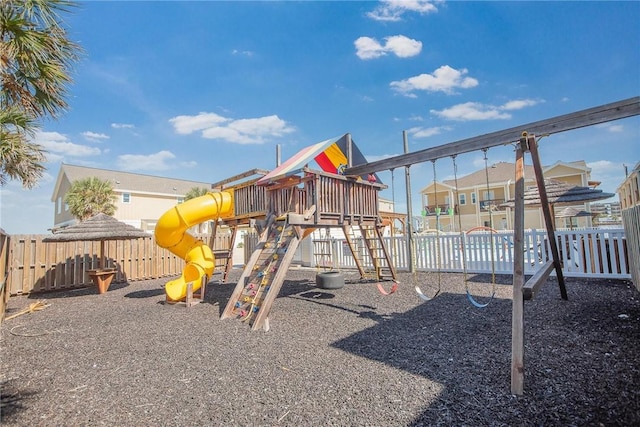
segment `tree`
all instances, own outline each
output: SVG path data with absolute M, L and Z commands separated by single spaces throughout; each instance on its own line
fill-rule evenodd
M 69 0 L 1 0 L 0 8 L 0 185 L 4 185 L 10 179 L 20 180 L 25 188 L 32 188 L 42 176 L 45 168 L 42 164 L 46 159 L 44 148 L 32 141 L 40 120 L 48 116 L 55 119 L 69 107 L 65 100 L 71 80 L 69 72 L 73 63 L 78 60 L 81 50 L 77 44 L 69 40 L 59 14 L 68 12 L 77 4 Z
M 70 189 L 65 196 L 65 201 L 69 207 L 70 212 L 81 221 L 83 221 L 99 213 L 103 213 L 110 216 L 114 214 L 116 210 L 115 202 L 116 198 L 111 182 L 95 177 L 73 181 Z
M 193 187 L 189 189 L 189 190 L 185 195 L 184 199 L 185 201 L 202 196 L 207 194 L 208 190 L 206 188 L 200 187 Z

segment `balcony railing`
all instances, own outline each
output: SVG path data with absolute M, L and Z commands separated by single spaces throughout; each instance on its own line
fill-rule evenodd
M 457 207 L 455 208 L 448 204 L 440 204 L 438 205 L 430 205 L 424 206 L 423 211 L 424 216 L 448 215 L 457 214 Z
M 492 212 L 497 211 L 503 211 L 507 208 L 499 206 L 505 202 L 505 199 L 490 199 L 492 200 L 488 200 L 480 201 L 480 209 L 483 211 L 487 211 L 491 210 Z

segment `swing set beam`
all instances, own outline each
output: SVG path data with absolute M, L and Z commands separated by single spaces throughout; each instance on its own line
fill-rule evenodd
M 640 95 L 631 98 L 583 110 L 542 120 L 479 136 L 469 138 L 418 151 L 403 154 L 381 160 L 346 168 L 344 172 L 345 175 L 354 176 L 388 170 L 400 167 L 405 167 L 458 154 L 476 151 L 486 148 L 506 145 L 519 142 L 523 131 L 540 136 L 553 134 L 630 117 L 640 115 Z

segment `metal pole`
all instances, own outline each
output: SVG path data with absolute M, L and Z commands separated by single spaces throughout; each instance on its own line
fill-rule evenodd
M 407 214 L 407 225 L 406 229 L 407 235 L 407 246 L 406 250 L 407 254 L 407 261 L 409 265 L 409 272 L 414 274 L 415 270 L 413 248 L 413 239 L 414 241 L 412 222 L 412 206 L 411 193 L 410 170 L 410 166 L 406 166 L 405 169 L 406 194 Z M 403 130 L 404 154 L 408 153 L 409 151 L 407 132 Z
M 281 164 L 281 146 L 282 145 L 278 144 L 276 146 L 276 167 L 279 167 Z

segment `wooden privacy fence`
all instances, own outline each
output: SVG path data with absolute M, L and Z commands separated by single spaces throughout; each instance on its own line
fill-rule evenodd
M 0 322 L 4 321 L 4 314 L 9 295 L 7 282 L 8 274 L 8 252 L 9 236 L 0 229 Z
M 42 242 L 46 235 L 13 235 L 8 238 L 7 289 L 8 295 L 15 295 L 56 290 L 79 288 L 93 285 L 87 271 L 98 267 L 100 242 L 94 241 L 60 242 Z M 167 250 L 156 245 L 152 235 L 148 237 L 131 240 L 105 241 L 105 249 L 106 267 L 116 268 L 114 283 L 132 281 L 154 279 L 179 275 L 184 267 L 184 261 Z M 230 241 L 230 235 L 218 235 L 215 240 L 213 249 L 225 249 Z M 208 242 L 210 236 L 198 235 L 201 240 Z M 4 263 L 0 263 L 0 272 Z

